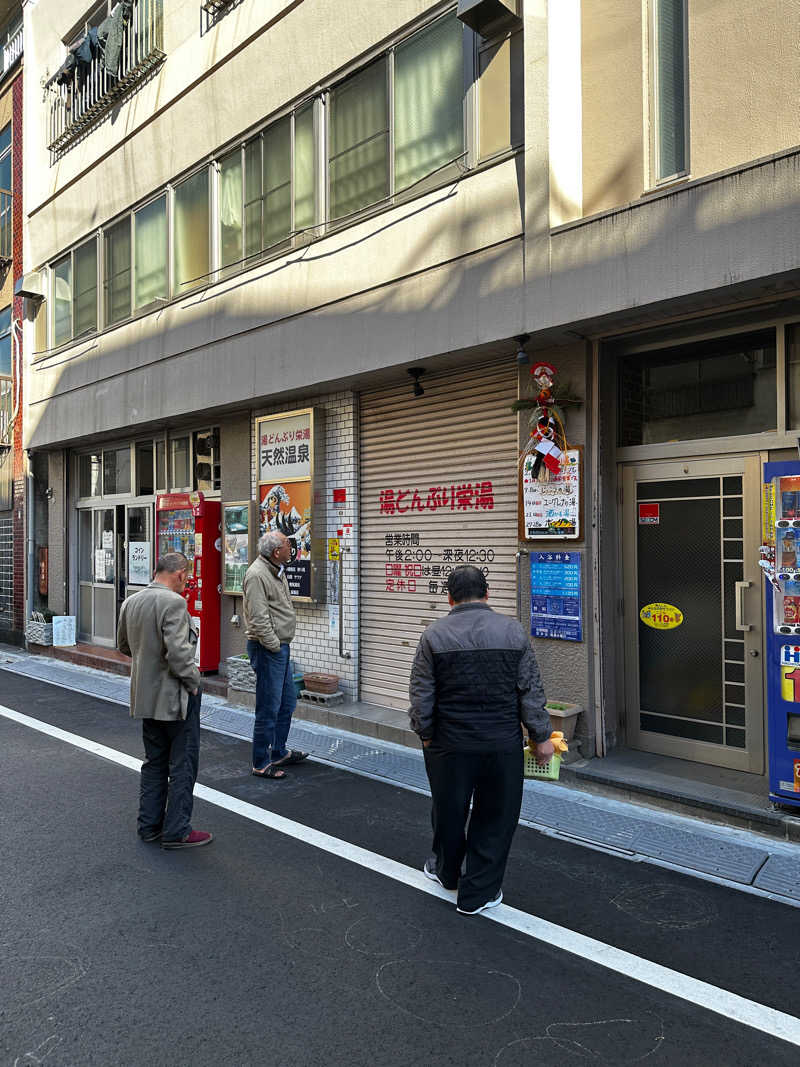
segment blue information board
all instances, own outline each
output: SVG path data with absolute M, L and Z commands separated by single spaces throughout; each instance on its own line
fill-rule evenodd
M 553 638 L 574 641 L 582 641 L 581 586 L 581 552 L 531 552 L 530 562 L 531 572 L 531 634 L 536 637 Z

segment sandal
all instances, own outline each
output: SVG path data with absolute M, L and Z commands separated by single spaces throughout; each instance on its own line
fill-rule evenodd
M 297 764 L 307 759 L 309 755 L 309 753 L 296 750 L 290 750 L 285 757 L 273 762 L 272 766 L 283 766 Z
M 269 763 L 263 770 L 251 769 L 251 775 L 261 778 L 265 778 L 279 780 L 287 777 L 286 773 L 274 765 Z

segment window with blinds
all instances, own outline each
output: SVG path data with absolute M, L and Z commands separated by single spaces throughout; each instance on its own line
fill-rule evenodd
M 687 126 L 686 109 L 687 95 L 686 0 L 653 0 L 652 14 L 653 18 L 653 49 L 652 66 L 653 88 L 655 179 L 659 183 L 687 172 Z

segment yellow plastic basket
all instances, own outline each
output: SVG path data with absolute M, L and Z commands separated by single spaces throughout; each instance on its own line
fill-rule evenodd
M 534 755 L 530 752 L 526 746 L 524 749 L 524 777 L 533 779 L 558 780 L 560 771 L 561 759 L 560 755 L 554 754 L 548 762 L 544 764 L 538 764 Z

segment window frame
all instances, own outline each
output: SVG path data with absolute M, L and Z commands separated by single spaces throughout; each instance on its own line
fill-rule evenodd
M 215 188 L 216 182 L 215 174 L 216 168 L 212 162 L 204 162 L 168 184 L 168 279 L 170 299 L 175 300 L 187 296 L 215 280 L 217 269 L 215 262 L 216 254 L 215 226 L 216 204 Z M 207 243 L 208 263 L 209 269 L 206 273 L 186 282 L 183 288 L 179 288 L 175 274 L 175 263 L 176 249 L 175 232 L 176 218 L 175 197 L 178 189 L 204 171 L 206 172 L 208 222 Z
M 414 38 L 428 31 L 439 21 L 456 16 L 454 7 L 432 12 L 409 32 L 400 35 L 388 45 L 363 56 L 342 75 L 328 85 L 318 94 L 324 106 L 325 124 L 321 161 L 324 177 L 324 208 L 323 225 L 327 231 L 334 231 L 406 201 L 452 179 L 446 175 L 437 181 L 433 177 L 449 167 L 458 167 L 458 159 L 463 160 L 465 169 L 473 170 L 480 166 L 493 164 L 517 150 L 514 145 L 493 155 L 490 159 L 478 159 L 476 95 L 478 91 L 478 47 L 482 37 L 464 27 L 462 39 L 463 100 L 462 111 L 463 150 L 461 154 L 398 192 L 396 188 L 396 161 L 395 66 L 397 49 L 410 45 Z M 387 66 L 388 162 L 388 192 L 387 196 L 355 212 L 336 219 L 331 218 L 330 171 L 330 128 L 332 111 L 331 96 L 335 90 L 382 58 L 386 59 Z M 514 35 L 510 31 L 496 40 Z
M 688 179 L 691 173 L 690 158 L 690 113 L 688 0 L 679 0 L 683 10 L 682 20 L 683 30 L 683 128 L 684 166 L 682 170 L 659 176 L 659 89 L 658 66 L 659 53 L 657 0 L 648 0 L 648 24 L 649 46 L 648 68 L 649 78 L 648 104 L 649 114 L 648 158 L 647 163 L 648 188 L 653 189 Z
M 171 237 L 171 199 L 168 187 L 157 192 L 144 201 L 140 203 L 128 213 L 130 217 L 130 252 L 131 260 L 130 279 L 131 283 L 130 306 L 131 310 L 128 318 L 136 317 L 163 305 L 171 299 L 172 293 L 170 263 Z M 165 251 L 166 297 L 157 297 L 145 304 L 136 306 L 136 218 L 138 214 L 161 199 L 165 200 L 166 247 Z
M 212 483 L 215 469 L 221 467 L 221 428 L 218 421 L 212 420 L 207 423 L 195 424 L 157 433 L 139 434 L 126 440 L 103 442 L 94 446 L 76 450 L 73 454 L 73 465 L 76 507 L 100 506 L 107 502 L 109 506 L 132 501 L 154 501 L 160 495 L 179 492 L 189 493 L 195 491 L 197 454 L 195 443 L 197 436 L 213 435 L 216 448 L 213 454 L 212 473 Z M 128 449 L 130 457 L 130 491 L 121 493 L 107 494 L 103 493 L 105 477 L 105 453 Z M 172 441 L 188 438 L 188 461 L 189 485 L 173 485 L 172 468 Z M 80 465 L 83 458 L 92 455 L 99 456 L 99 493 L 93 496 L 81 495 Z M 153 492 L 149 494 L 139 494 L 138 447 L 149 444 L 152 448 L 152 475 L 154 486 Z M 166 484 L 163 488 L 159 486 L 158 451 L 160 443 L 164 447 Z M 220 487 L 202 491 L 207 498 L 218 499 L 221 495 L 221 473 L 220 469 Z
M 103 320 L 101 313 L 101 300 L 100 296 L 102 284 L 101 249 L 100 235 L 96 230 L 91 236 L 78 242 L 62 255 L 51 261 L 48 268 L 49 280 L 48 287 L 50 298 L 49 300 L 47 331 L 49 349 L 57 349 L 95 335 L 101 330 L 100 324 Z M 75 313 L 76 289 L 75 254 L 92 243 L 95 242 L 95 325 L 83 331 L 79 334 L 75 334 Z M 55 330 L 56 302 L 56 269 L 68 259 L 70 266 L 70 326 L 69 337 L 56 343 Z
M 13 311 L 13 304 L 9 304 L 4 307 L 0 308 L 0 317 L 4 312 L 8 311 L 9 315 L 9 322 L 8 329 L 0 329 L 0 341 L 6 337 L 10 337 L 10 355 L 9 372 L 7 375 L 0 369 L 0 381 L 14 382 L 14 347 L 13 326 L 14 322 Z

